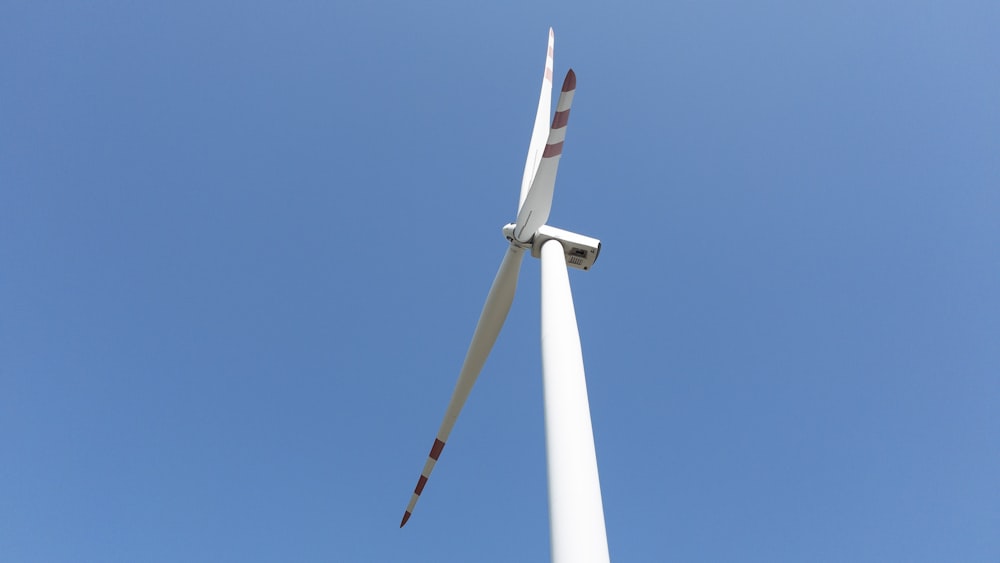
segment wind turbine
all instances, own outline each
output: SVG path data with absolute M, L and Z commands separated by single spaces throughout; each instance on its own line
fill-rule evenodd
M 569 70 L 563 83 L 555 114 L 549 127 L 552 91 L 554 32 L 550 29 L 542 87 L 522 181 L 516 222 L 502 227 L 509 244 L 488 295 L 443 420 L 399 527 L 406 525 L 511 308 L 524 252 L 541 259 L 541 336 L 552 561 L 557 563 L 610 561 L 580 341 L 568 275 L 568 266 L 588 271 L 598 257 L 601 241 L 545 225 L 550 213 L 554 187 L 576 85 L 575 72 Z

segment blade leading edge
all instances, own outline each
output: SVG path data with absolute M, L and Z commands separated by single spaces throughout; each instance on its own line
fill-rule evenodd
M 574 71 L 570 69 L 565 78 L 542 158 L 523 204 L 519 210 L 513 235 L 519 242 L 529 242 L 539 227 L 545 224 L 550 214 L 557 171 L 563 148 L 570 111 L 576 88 L 576 79 Z
M 519 199 L 518 212 L 520 212 L 526 198 L 542 157 L 548 132 L 551 108 L 554 47 L 554 33 L 551 27 L 549 33 L 547 53 L 540 96 L 526 160 Z
M 416 487 L 401 521 L 400 528 L 404 526 L 410 517 L 418 500 L 481 370 L 501 330 L 512 304 L 524 251 L 511 245 L 506 252 L 495 278 L 478 322 L 456 385 L 442 422 Z

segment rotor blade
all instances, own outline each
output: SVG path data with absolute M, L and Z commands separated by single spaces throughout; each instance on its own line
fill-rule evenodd
M 529 242 L 538 228 L 545 224 L 550 214 L 557 171 L 562 152 L 571 107 L 576 87 L 576 75 L 571 68 L 566 75 L 543 155 L 524 202 L 518 214 L 514 231 L 515 238 L 521 242 Z
M 509 311 L 513 300 L 524 250 L 511 245 L 506 252 L 489 293 L 477 325 L 457 382 L 443 420 L 416 487 L 400 524 L 401 529 L 410 516 L 437 461 L 461 410 L 497 338 Z
M 540 96 L 523 175 L 518 207 L 518 212 L 520 212 L 542 157 L 550 117 L 552 92 L 554 41 L 554 33 L 551 27 L 549 33 L 547 53 Z

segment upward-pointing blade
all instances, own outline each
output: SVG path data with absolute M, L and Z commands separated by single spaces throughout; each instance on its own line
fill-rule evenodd
M 548 133 L 551 108 L 553 69 L 554 43 L 554 33 L 551 27 L 549 33 L 547 53 L 540 96 L 523 175 L 518 207 L 518 212 L 520 212 L 542 157 L 544 149 L 546 137 Z
M 520 242 L 529 242 L 539 227 L 546 223 L 550 213 L 557 171 L 562 152 L 571 107 L 576 87 L 575 74 L 571 68 L 566 75 L 544 151 L 531 185 L 518 214 L 513 236 Z
M 449 435 L 494 344 L 509 312 L 515 293 L 519 270 L 523 255 L 523 250 L 511 245 L 506 252 L 489 293 L 477 325 L 457 382 L 443 420 L 416 487 L 401 522 L 400 527 L 406 524 L 440 455 Z

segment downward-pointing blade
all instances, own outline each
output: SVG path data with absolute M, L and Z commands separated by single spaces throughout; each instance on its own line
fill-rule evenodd
M 575 74 L 571 68 L 566 75 L 546 144 L 537 170 L 517 217 L 514 235 L 519 242 L 529 242 L 538 228 L 545 224 L 550 214 L 557 171 L 562 152 L 571 107 L 576 87 Z
M 519 213 L 524 202 L 542 157 L 549 128 L 552 92 L 554 44 L 554 33 L 551 27 L 549 33 L 547 53 L 540 96 L 523 175 L 518 207 Z
M 400 527 L 406 524 L 441 453 L 450 433 L 493 346 L 505 321 L 513 300 L 523 254 L 523 250 L 512 245 L 507 250 L 488 295 L 476 328 L 451 399 L 429 455 L 401 522 Z

